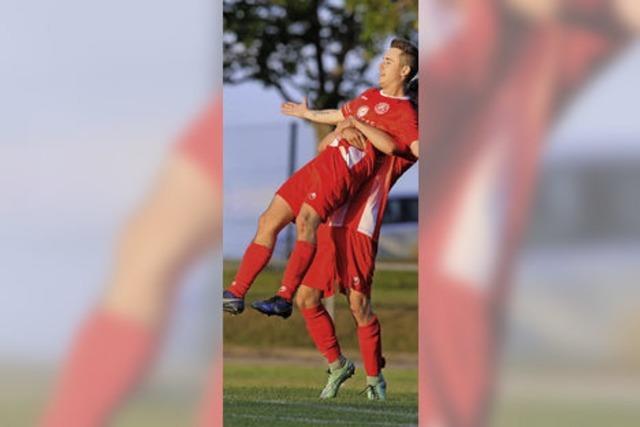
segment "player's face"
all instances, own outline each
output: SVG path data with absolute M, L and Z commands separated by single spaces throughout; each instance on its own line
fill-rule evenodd
M 406 67 L 401 64 L 401 57 L 402 51 L 397 48 L 389 48 L 385 53 L 379 68 L 379 85 L 383 88 L 402 83 L 407 72 Z

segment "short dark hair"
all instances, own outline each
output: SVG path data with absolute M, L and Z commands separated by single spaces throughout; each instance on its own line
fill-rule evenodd
M 414 78 L 418 71 L 418 48 L 411 42 L 405 39 L 396 38 L 392 40 L 390 48 L 396 48 L 402 51 L 401 58 L 401 65 L 410 67 L 410 71 L 405 80 L 406 82 L 410 81 Z

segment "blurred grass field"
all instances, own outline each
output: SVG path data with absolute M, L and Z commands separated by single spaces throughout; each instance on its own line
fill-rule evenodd
M 418 328 L 417 282 L 418 278 L 416 271 L 393 271 L 377 270 L 375 276 L 372 294 L 373 307 L 382 325 L 383 349 L 398 353 L 416 353 L 418 348 L 417 334 Z M 276 348 L 299 348 L 314 349 L 313 345 L 307 334 L 303 320 L 295 307 L 292 317 L 286 320 L 275 317 L 268 318 L 248 307 L 244 313 L 238 316 L 224 315 L 224 349 L 241 347 L 264 353 Z M 350 355 L 357 356 L 358 346 L 354 323 L 343 295 L 338 295 L 335 299 L 335 322 L 337 335 L 342 348 Z M 280 286 L 281 270 L 268 268 L 259 276 L 247 296 L 247 302 L 271 297 Z M 236 263 L 226 263 L 224 270 L 224 284 L 232 283 L 237 267 Z
M 225 316 L 225 395 L 224 400 L 225 426 L 271 426 L 337 425 L 341 426 L 416 425 L 417 403 L 417 272 L 377 271 L 373 295 L 374 305 L 383 325 L 383 342 L 389 365 L 385 372 L 389 385 L 389 402 L 368 402 L 359 392 L 365 387 L 362 367 L 345 385 L 338 398 L 330 402 L 322 402 L 317 397 L 326 380 L 325 365 L 307 336 L 302 320 L 296 311 L 290 319 L 266 318 L 250 309 L 238 317 Z M 619 371 L 605 372 L 598 370 L 587 372 L 559 370 L 540 365 L 534 371 L 511 365 L 503 370 L 492 425 L 498 427 L 603 427 L 636 427 L 640 424 L 640 380 Z M 201 398 L 199 385 L 203 379 L 183 372 L 156 373 L 117 415 L 111 427 L 194 427 L 194 414 Z M 52 366 L 0 363 L 0 427 L 34 427 L 54 375 Z M 348 357 L 359 360 L 354 326 L 342 297 L 336 300 L 337 327 L 341 343 Z M 272 268 L 261 275 L 248 297 L 248 301 L 269 296 L 278 288 L 280 272 Z M 234 275 L 233 263 L 225 267 L 225 284 Z
M 351 415 L 361 412 L 366 416 L 353 424 L 317 423 L 315 425 L 340 425 L 363 426 L 362 421 L 371 419 L 368 415 L 380 415 L 376 412 L 381 406 L 395 412 L 400 408 L 409 408 L 406 418 L 397 417 L 398 425 L 411 425 L 410 416 L 415 410 L 415 371 L 402 369 L 390 370 L 387 375 L 393 396 L 387 405 L 372 405 L 357 394 L 361 389 L 362 379 L 361 372 L 345 384 L 344 392 L 334 402 L 320 402 L 317 398 L 317 382 L 324 383 L 324 373 L 315 367 L 293 364 L 268 365 L 225 362 L 225 426 L 252 426 L 255 419 L 237 414 L 279 415 L 309 413 L 306 404 L 325 413 L 319 417 Z M 536 376 L 538 387 L 521 387 L 522 372 L 510 372 L 506 379 L 506 386 L 496 405 L 493 427 L 637 427 L 640 423 L 640 397 L 637 387 L 626 387 L 638 379 L 618 378 L 610 381 L 597 377 L 568 378 L 561 373 L 554 375 Z M 150 381 L 126 406 L 118 415 L 110 427 L 194 427 L 194 410 L 200 400 L 200 394 L 190 378 L 183 381 Z M 8 367 L 4 364 L 0 369 L 0 427 L 34 427 L 52 376 L 51 371 L 44 371 L 26 366 Z M 261 419 L 259 425 L 275 427 L 292 425 L 291 420 Z M 288 377 L 291 383 L 288 389 L 270 387 L 269 382 L 278 377 Z M 568 382 L 580 380 L 580 391 L 571 391 Z M 298 420 L 295 425 L 306 426 Z

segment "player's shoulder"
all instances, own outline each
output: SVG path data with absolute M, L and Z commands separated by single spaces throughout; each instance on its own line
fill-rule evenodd
M 375 87 L 370 87 L 362 92 L 359 96 L 361 98 L 365 100 L 367 100 L 372 97 L 378 96 L 380 91 L 381 90 Z

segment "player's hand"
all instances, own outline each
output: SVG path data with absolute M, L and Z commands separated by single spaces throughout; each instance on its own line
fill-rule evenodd
M 340 133 L 341 138 L 347 141 L 351 145 L 361 150 L 365 148 L 367 141 L 366 137 L 358 130 L 350 127 L 343 130 Z
M 309 110 L 307 104 L 307 98 L 305 97 L 302 103 L 287 102 L 282 104 L 281 108 L 281 112 L 286 115 L 291 116 L 302 118 L 305 118 Z
M 336 131 L 340 133 L 346 129 L 355 127 L 354 126 L 354 120 L 352 117 L 348 117 L 348 118 L 344 120 L 337 124 Z

